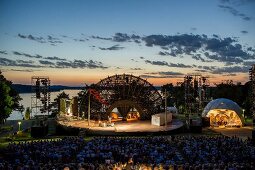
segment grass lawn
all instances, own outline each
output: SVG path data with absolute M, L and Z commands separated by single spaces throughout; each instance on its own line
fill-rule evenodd
M 65 137 L 71 137 L 69 136 L 47 136 L 43 138 L 34 138 L 30 136 L 30 133 L 26 133 L 22 132 L 22 133 L 16 135 L 10 136 L 12 135 L 8 135 L 0 137 L 0 149 L 3 148 L 7 147 L 9 143 L 13 142 L 15 143 L 27 141 L 27 142 L 38 141 L 44 141 L 49 140 L 49 139 L 54 141 L 55 140 L 61 139 Z M 91 137 L 84 137 L 84 140 L 87 141 L 91 140 L 93 138 Z

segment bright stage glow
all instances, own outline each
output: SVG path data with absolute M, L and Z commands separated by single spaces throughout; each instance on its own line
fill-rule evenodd
M 242 126 L 244 122 L 243 123 L 243 119 L 242 115 L 238 115 L 235 111 L 231 110 L 223 109 L 213 109 L 215 110 L 210 110 L 207 115 L 210 119 L 210 125 L 217 126 Z

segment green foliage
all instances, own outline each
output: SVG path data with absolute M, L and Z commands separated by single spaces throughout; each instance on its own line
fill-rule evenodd
M 29 120 L 30 118 L 31 111 L 29 106 L 28 108 L 27 106 L 25 114 L 25 120 Z
M 166 90 L 169 94 L 169 95 L 167 99 L 167 106 L 175 106 L 177 107 L 181 105 L 184 105 L 184 85 L 182 84 L 179 86 L 173 86 L 173 85 L 171 82 L 170 84 L 166 84 L 161 87 L 161 91 L 164 92 L 165 90 L 166 88 Z
M 69 94 L 66 94 L 63 90 L 63 92 L 58 94 L 56 98 L 54 99 L 54 103 L 53 101 L 51 106 L 52 110 L 52 115 L 54 115 L 58 114 L 58 113 L 60 110 L 60 99 L 63 99 L 61 98 L 66 99 L 70 99 Z
M 1 70 L 0 72 L 0 108 L 0 124 L 5 122 L 4 121 L 9 117 L 10 113 L 11 115 L 12 110 L 20 108 L 19 107 L 19 101 L 22 100 L 17 92 L 12 87 L 12 82 L 8 80 L 3 76 Z
M 249 89 L 250 84 L 248 81 L 245 85 L 241 85 L 241 83 L 234 84 L 233 81 L 229 80 L 216 85 L 216 87 L 212 88 L 212 95 L 213 99 L 222 98 L 226 98 L 231 100 L 237 103 L 241 108 L 245 109 L 245 115 L 249 117 L 251 116 L 251 110 L 250 112 L 251 104 L 252 102 L 250 98 L 250 94 Z

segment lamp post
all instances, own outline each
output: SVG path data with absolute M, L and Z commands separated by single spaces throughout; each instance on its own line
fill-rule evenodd
M 244 121 L 245 119 L 245 113 L 244 115 L 245 109 L 242 109 L 243 113 Z
M 20 132 L 21 122 L 21 121 L 18 122 L 19 127 L 18 129 Z
M 165 128 L 167 128 L 167 98 L 169 95 L 169 94 L 165 88 L 165 96 L 164 94 L 165 100 Z

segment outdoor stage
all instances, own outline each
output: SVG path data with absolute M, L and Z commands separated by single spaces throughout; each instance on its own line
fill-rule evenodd
M 120 121 L 114 122 L 114 126 L 100 127 L 98 123 L 94 121 L 90 121 L 90 126 L 88 126 L 88 121 L 86 120 L 73 120 L 71 121 L 58 121 L 58 123 L 64 126 L 69 127 L 81 128 L 86 131 L 86 134 L 95 135 L 136 135 L 157 134 L 167 134 L 174 133 L 179 130 L 183 126 L 182 122 L 178 120 L 174 120 L 165 127 L 166 126 L 160 126 L 152 125 L 150 120 L 144 121 L 137 120 L 127 121 Z

